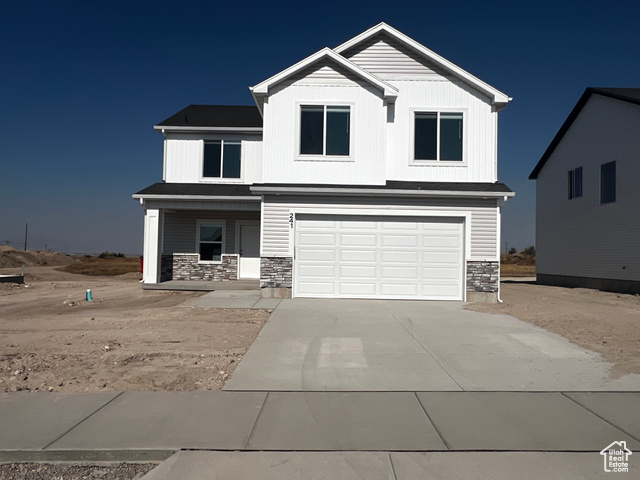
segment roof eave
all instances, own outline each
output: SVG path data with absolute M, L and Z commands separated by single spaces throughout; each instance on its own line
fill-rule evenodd
M 182 133 L 195 132 L 212 132 L 235 133 L 262 133 L 264 127 L 217 127 L 195 126 L 178 126 L 156 125 L 152 128 L 160 133 L 171 132 L 178 132 Z
M 447 197 L 470 198 L 510 198 L 515 196 L 515 192 L 489 192 L 467 191 L 427 190 L 393 189 L 342 188 L 329 188 L 317 187 L 313 188 L 305 187 L 281 187 L 259 186 L 254 185 L 250 187 L 250 191 L 262 194 L 291 195 L 303 194 L 310 195 L 334 195 L 357 196 L 367 195 L 386 196 L 407 196 L 430 197 Z

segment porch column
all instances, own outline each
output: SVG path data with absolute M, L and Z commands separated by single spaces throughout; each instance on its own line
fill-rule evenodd
M 159 283 L 162 232 L 162 212 L 158 209 L 147 209 L 145 213 L 144 228 L 144 249 L 143 254 L 144 258 L 143 273 L 143 283 L 154 284 Z

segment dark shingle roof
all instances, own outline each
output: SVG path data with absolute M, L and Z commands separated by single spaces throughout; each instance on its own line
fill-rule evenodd
M 567 118 L 550 144 L 529 176 L 528 179 L 536 179 L 539 173 L 546 163 L 551 155 L 571 126 L 587 102 L 593 94 L 601 95 L 623 101 L 640 105 L 640 88 L 600 88 L 588 87 L 585 91 Z
M 252 196 L 249 185 L 239 184 L 187 183 L 156 183 L 136 193 L 136 195 L 161 195 L 176 196 L 180 195 L 199 196 Z M 256 194 L 256 200 L 261 199 Z
M 262 127 L 262 118 L 257 106 L 208 105 L 190 105 L 157 125 L 159 126 L 202 127 Z

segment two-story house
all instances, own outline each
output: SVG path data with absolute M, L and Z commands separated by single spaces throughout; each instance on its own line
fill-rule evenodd
M 497 181 L 497 119 L 511 98 L 382 22 L 334 49 L 325 48 L 250 89 L 256 107 L 191 105 L 155 127 L 164 136 L 164 180 L 135 194 L 145 209 L 143 282 L 148 285 L 167 280 L 228 280 L 258 277 L 264 296 L 297 297 L 495 301 L 499 295 L 500 206 L 515 193 Z

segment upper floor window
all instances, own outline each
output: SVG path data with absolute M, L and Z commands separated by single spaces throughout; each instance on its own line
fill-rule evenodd
M 616 201 L 616 162 L 614 161 L 601 165 L 600 180 L 600 203 L 603 204 L 614 202 Z
M 414 160 L 463 161 L 463 114 L 450 112 L 416 112 L 414 122 Z
M 217 141 L 208 141 L 204 143 L 203 177 L 212 178 L 222 178 L 239 179 L 241 176 L 241 141 L 234 141 L 221 140 Z
M 300 155 L 349 156 L 350 152 L 350 106 L 302 105 L 300 121 Z
M 568 171 L 568 199 L 582 197 L 582 167 L 578 167 L 578 168 Z

